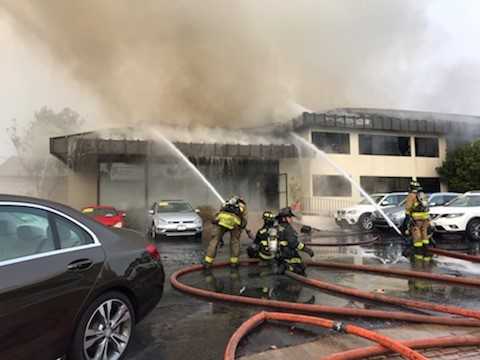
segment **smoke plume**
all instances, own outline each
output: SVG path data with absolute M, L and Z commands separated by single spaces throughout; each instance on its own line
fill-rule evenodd
M 243 127 L 268 121 L 290 118 L 298 113 L 293 100 L 317 111 L 338 106 L 387 107 L 408 103 L 414 73 L 408 70 L 422 44 L 425 25 L 423 2 L 403 0 L 341 1 L 322 0 L 280 1 L 268 0 L 220 1 L 216 0 L 190 1 L 145 0 L 140 2 L 121 0 L 89 0 L 75 1 L 53 0 L 0 0 L 0 10 L 5 10 L 17 30 L 33 46 L 46 46 L 56 60 L 103 102 L 113 122 L 119 125 L 144 122 L 231 127 Z

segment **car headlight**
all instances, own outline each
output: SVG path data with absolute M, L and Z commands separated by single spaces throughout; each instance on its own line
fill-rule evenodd
M 460 217 L 464 215 L 463 213 L 454 213 L 450 214 L 446 214 L 441 217 L 448 218 L 455 218 Z
M 351 210 L 347 211 L 347 214 L 351 214 L 352 215 L 358 212 L 356 211 L 358 210 Z
M 123 223 L 122 222 L 118 222 L 114 224 L 113 227 L 117 228 L 121 228 L 123 227 Z
M 202 219 L 200 218 L 196 218 L 198 219 L 195 219 L 194 223 L 197 225 L 202 225 Z

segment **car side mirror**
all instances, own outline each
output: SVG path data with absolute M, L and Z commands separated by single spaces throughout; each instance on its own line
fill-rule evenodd
M 121 212 L 121 216 L 124 217 L 128 216 L 127 215 L 126 212 Z
M 151 209 L 147 212 L 151 215 L 154 215 L 154 211 L 155 210 Z
M 387 201 L 382 201 L 380 205 L 383 206 L 387 206 L 392 205 Z
M 200 214 L 200 210 L 197 208 L 196 210 L 195 208 L 195 213 Z
M 432 207 L 438 205 L 437 203 L 433 202 L 429 204 L 431 205 L 430 206 Z

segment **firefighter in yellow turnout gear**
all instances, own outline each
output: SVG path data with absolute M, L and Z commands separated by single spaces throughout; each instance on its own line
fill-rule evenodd
M 213 263 L 216 256 L 219 243 L 222 241 L 225 234 L 230 232 L 230 265 L 234 267 L 238 266 L 240 250 L 240 238 L 242 230 L 245 229 L 247 222 L 247 210 L 245 200 L 235 196 L 228 200 L 217 214 L 214 223 L 216 226 L 216 230 L 208 246 L 203 263 L 205 268 L 209 268 Z
M 428 253 L 428 248 L 430 244 L 428 230 L 430 225 L 428 200 L 419 183 L 413 180 L 410 185 L 410 190 L 405 203 L 405 208 L 406 214 L 410 219 L 409 231 L 412 238 L 413 254 L 415 260 L 425 260 L 427 261 L 431 259 L 430 255 Z

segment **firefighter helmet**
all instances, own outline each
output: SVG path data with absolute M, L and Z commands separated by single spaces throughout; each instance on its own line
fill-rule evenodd
M 422 189 L 420 183 L 418 181 L 414 180 L 413 179 L 410 183 L 410 190 L 411 192 L 415 192 L 420 190 Z
M 275 217 L 273 213 L 271 211 L 267 210 L 263 212 L 262 217 L 263 220 L 265 224 L 273 224 L 275 219 Z

